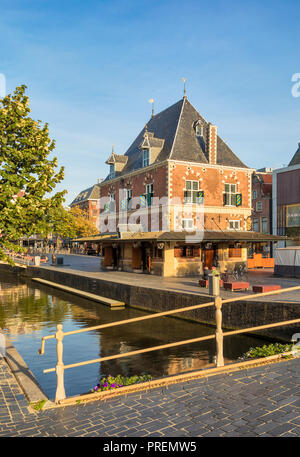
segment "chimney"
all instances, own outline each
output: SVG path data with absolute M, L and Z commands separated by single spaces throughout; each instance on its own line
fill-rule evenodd
M 210 164 L 216 164 L 217 162 L 217 126 L 213 125 L 210 123 L 208 124 L 207 135 L 207 157 Z

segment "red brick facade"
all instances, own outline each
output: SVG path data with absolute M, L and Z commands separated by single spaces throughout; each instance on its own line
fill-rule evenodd
M 255 231 L 270 234 L 272 233 L 272 173 L 254 173 L 252 181 L 252 229 Z

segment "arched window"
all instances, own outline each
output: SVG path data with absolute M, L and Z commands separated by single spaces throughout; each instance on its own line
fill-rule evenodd
M 198 137 L 203 137 L 203 125 L 199 123 L 197 123 L 195 129 L 197 138 Z

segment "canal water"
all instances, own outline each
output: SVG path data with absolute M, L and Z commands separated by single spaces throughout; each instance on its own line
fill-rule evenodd
M 44 374 L 42 370 L 56 366 L 56 339 L 46 340 L 44 356 L 38 354 L 42 337 L 55 333 L 57 324 L 63 324 L 63 331 L 76 330 L 119 320 L 142 316 L 144 312 L 133 308 L 115 309 L 59 291 L 30 281 L 20 280 L 10 274 L 0 274 L 0 326 L 20 353 L 48 397 L 54 399 L 56 387 L 56 373 Z M 64 363 L 68 364 L 93 359 L 206 335 L 214 333 L 214 328 L 205 325 L 168 317 L 156 319 L 68 336 L 64 338 Z M 213 365 L 215 353 L 215 342 L 213 340 L 157 351 L 130 357 L 65 370 L 65 387 L 67 397 L 87 392 L 97 384 L 102 376 L 107 375 L 115 376 L 119 374 L 127 376 L 149 374 L 154 378 L 205 368 Z M 224 338 L 224 352 L 225 362 L 235 360 L 252 346 L 262 346 L 266 341 L 256 337 L 246 336 L 235 336 Z

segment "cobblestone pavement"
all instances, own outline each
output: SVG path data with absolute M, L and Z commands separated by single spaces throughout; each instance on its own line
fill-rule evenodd
M 56 269 L 60 271 L 68 271 L 72 273 L 115 282 L 158 289 L 196 293 L 203 295 L 208 294 L 208 289 L 199 287 L 198 283 L 199 277 L 189 277 L 163 278 L 159 276 L 143 274 L 137 274 L 129 272 L 109 271 L 100 271 L 100 258 L 95 256 L 73 255 L 61 255 L 64 259 L 64 266 L 58 267 L 53 267 L 49 265 L 41 265 L 42 268 Z M 282 288 L 286 288 L 300 285 L 300 279 L 294 278 L 280 278 L 273 276 L 273 269 L 256 269 L 248 271 L 248 280 L 250 284 L 250 289 L 248 292 L 232 292 L 226 291 L 221 288 L 220 292 L 223 299 L 234 297 L 247 295 L 253 296 L 251 288 L 252 284 L 279 284 Z M 271 301 L 300 302 L 300 295 L 299 291 L 295 291 L 282 294 L 264 297 L 264 301 Z
M 79 436 L 122 437 L 148 436 L 153 437 L 192 437 L 203 436 L 208 437 L 273 436 L 300 437 L 300 359 L 296 359 L 228 374 L 222 374 L 210 377 L 172 385 L 147 391 L 114 398 L 103 402 L 99 401 L 31 413 L 28 409 L 28 404 L 4 360 L 0 358 L 0 436 Z

